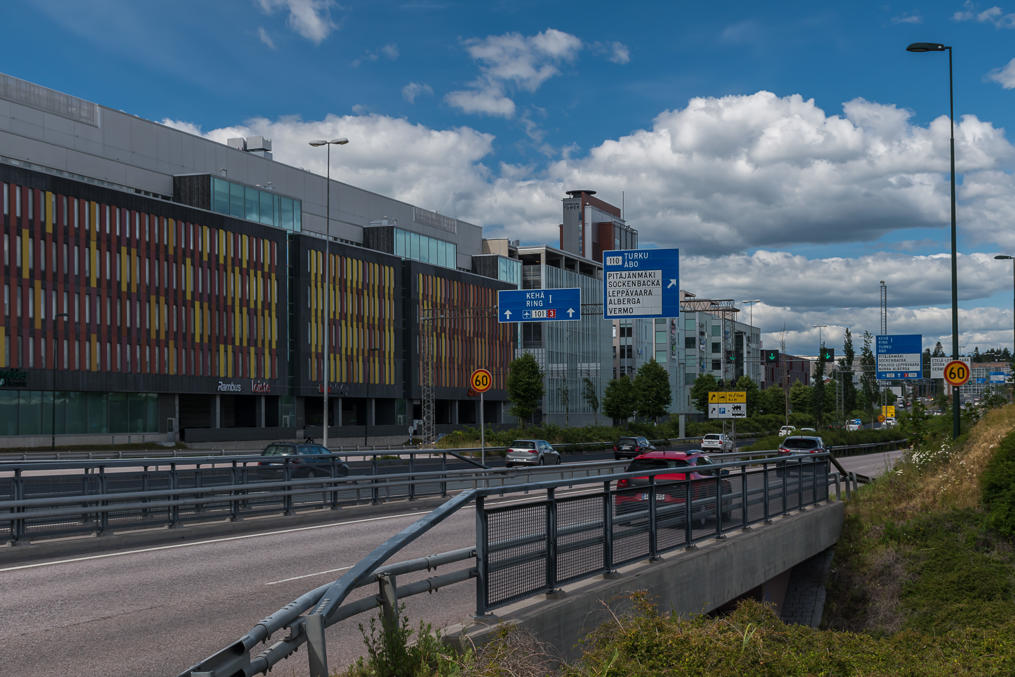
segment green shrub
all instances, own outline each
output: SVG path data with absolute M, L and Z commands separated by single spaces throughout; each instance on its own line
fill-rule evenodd
M 981 473 L 980 482 L 982 500 L 987 512 L 987 522 L 990 527 L 1010 538 L 1015 536 L 1015 433 L 1011 433 L 1003 439 Z

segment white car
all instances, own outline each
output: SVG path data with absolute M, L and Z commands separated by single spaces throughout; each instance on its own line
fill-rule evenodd
M 786 425 L 781 427 L 778 434 L 781 438 L 792 434 L 796 429 L 794 426 Z
M 861 430 L 862 424 L 860 419 L 855 419 L 847 421 L 845 428 L 848 431 L 857 431 Z
M 726 435 L 719 433 L 712 433 L 703 436 L 700 446 L 702 450 L 713 450 L 719 452 L 730 452 L 734 451 L 733 440 Z

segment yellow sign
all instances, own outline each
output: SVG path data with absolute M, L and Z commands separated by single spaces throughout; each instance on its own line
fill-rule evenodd
M 746 391 L 726 391 L 722 392 L 709 392 L 708 403 L 711 404 L 746 404 Z
M 885 418 L 895 418 L 895 405 L 883 405 L 882 408 L 882 416 Z
M 483 393 L 489 390 L 492 385 L 492 375 L 488 370 L 480 368 L 472 372 L 470 379 L 470 385 L 473 390 L 479 393 Z
M 882 414 L 878 416 L 878 421 L 882 423 L 884 422 L 886 417 Z

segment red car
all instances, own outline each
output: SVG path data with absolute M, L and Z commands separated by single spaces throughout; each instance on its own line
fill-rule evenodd
M 666 451 L 655 451 L 639 455 L 631 461 L 625 472 L 671 470 L 655 474 L 656 502 L 658 507 L 684 506 L 689 489 L 693 501 L 716 496 L 716 473 L 721 471 L 711 468 L 698 470 L 697 466 L 708 466 L 714 463 L 709 457 L 700 451 L 693 450 L 688 452 Z M 614 503 L 618 514 L 647 510 L 650 494 L 649 489 L 650 477 L 646 475 L 618 481 L 614 497 Z M 722 478 L 719 482 L 723 499 L 723 520 L 730 520 L 732 488 L 728 480 Z M 695 516 L 700 516 L 702 520 L 715 515 L 715 501 L 702 503 L 694 508 Z

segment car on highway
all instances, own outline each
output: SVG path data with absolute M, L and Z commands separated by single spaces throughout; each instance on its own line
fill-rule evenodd
M 266 446 L 261 455 L 264 459 L 257 464 L 261 466 L 279 466 L 287 464 L 291 469 L 292 477 L 319 475 L 317 476 L 331 476 L 333 463 L 335 467 L 335 476 L 345 476 L 349 474 L 349 465 L 340 459 L 333 459 L 330 451 L 321 444 L 288 442 L 273 442 Z
M 862 427 L 862 423 L 861 419 L 851 419 L 846 421 L 845 427 L 846 431 L 859 431 Z
M 895 427 L 897 424 L 897 420 L 894 418 L 886 418 L 884 422 L 885 427 Z
M 548 441 L 539 439 L 519 439 L 512 442 L 508 447 L 505 458 L 505 467 L 511 467 L 523 465 L 545 465 L 561 463 L 561 456 Z
M 785 425 L 780 428 L 778 435 L 781 437 L 784 437 L 792 434 L 797 429 L 793 426 L 789 425 Z
M 711 433 L 703 436 L 700 444 L 702 451 L 730 452 L 734 451 L 734 444 L 732 439 L 724 433 Z
M 782 441 L 778 450 L 779 455 L 784 457 L 796 454 L 803 454 L 807 453 L 812 454 L 826 452 L 827 448 L 822 438 L 818 436 L 793 435 L 786 438 Z M 782 475 L 784 468 L 780 467 L 777 474 Z M 790 461 L 790 463 L 798 463 L 795 461 Z
M 629 463 L 625 472 L 640 472 L 663 471 L 653 476 L 656 485 L 655 500 L 658 507 L 683 508 L 689 491 L 692 498 L 692 517 L 703 520 L 716 514 L 716 501 L 701 500 L 716 496 L 717 478 L 721 491 L 724 521 L 731 518 L 732 490 L 729 480 L 722 478 L 727 472 L 708 467 L 715 463 L 710 457 L 698 450 L 685 452 L 657 450 L 640 455 Z M 615 512 L 622 514 L 646 510 L 650 499 L 650 476 L 644 475 L 618 481 L 614 496 Z M 685 514 L 684 510 L 675 510 L 674 514 L 679 517 Z
M 618 460 L 624 458 L 633 458 L 643 453 L 650 451 L 655 451 L 656 447 L 645 437 L 641 436 L 630 436 L 628 437 L 620 437 L 613 447 L 614 457 Z

